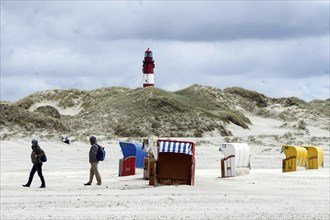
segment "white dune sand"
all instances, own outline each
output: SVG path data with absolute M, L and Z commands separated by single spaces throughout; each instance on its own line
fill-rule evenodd
M 73 116 L 79 114 L 79 113 L 81 110 L 81 104 L 78 105 L 73 107 L 63 108 L 59 106 L 57 102 L 41 102 L 39 103 L 33 104 L 29 109 L 29 111 L 33 112 L 34 111 L 39 107 L 46 106 L 50 106 L 58 110 L 58 112 L 62 115 L 66 115 Z
M 250 174 L 231 178 L 220 178 L 220 159 L 222 155 L 218 150 L 219 145 L 224 140 L 220 137 L 214 137 L 194 140 L 202 144 L 196 144 L 196 169 L 195 186 L 165 186 L 153 187 L 148 185 L 148 181 L 142 179 L 143 171 L 137 168 L 136 175 L 125 177 L 118 177 L 118 161 L 122 156 L 117 140 L 99 143 L 106 147 L 107 155 L 105 162 L 100 162 L 99 167 L 103 182 L 102 186 L 96 186 L 95 179 L 92 186 L 87 187 L 82 184 L 88 181 L 89 169 L 88 156 L 89 146 L 87 142 L 73 142 L 70 146 L 60 142 L 48 142 L 40 139 L 40 145 L 47 152 L 48 160 L 43 167 L 47 188 L 39 190 L 40 180 L 36 173 L 31 188 L 25 188 L 21 186 L 26 182 L 32 165 L 30 161 L 30 139 L 5 141 L 1 141 L 1 219 L 148 219 L 329 219 L 329 146 L 325 152 L 326 167 L 318 170 L 301 170 L 290 173 L 281 173 L 281 160 L 283 155 L 274 150 L 264 151 L 267 146 L 252 146 L 252 169 Z

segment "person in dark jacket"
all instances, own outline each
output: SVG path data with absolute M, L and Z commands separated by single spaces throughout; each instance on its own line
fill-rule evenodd
M 30 187 L 31 184 L 35 173 L 37 171 L 39 178 L 40 176 L 41 184 L 40 188 L 44 188 L 46 187 L 44 178 L 42 172 L 42 167 L 43 163 L 41 160 L 42 157 L 45 156 L 45 152 L 43 151 L 39 145 L 37 140 L 32 140 L 32 144 L 31 149 L 32 147 L 31 159 L 33 166 L 30 172 L 30 175 L 27 183 L 22 186 L 25 187 Z
M 68 137 L 66 136 L 62 136 L 62 142 L 67 143 L 65 144 L 70 144 L 70 141 Z
M 90 172 L 90 177 L 88 182 L 83 185 L 91 185 L 93 180 L 94 174 L 95 176 L 97 181 L 97 185 L 101 185 L 102 184 L 101 177 L 98 170 L 98 164 L 99 162 L 96 157 L 99 147 L 96 142 L 96 137 L 92 136 L 91 138 L 90 136 L 90 141 L 91 147 L 89 153 L 89 161 L 91 165 Z

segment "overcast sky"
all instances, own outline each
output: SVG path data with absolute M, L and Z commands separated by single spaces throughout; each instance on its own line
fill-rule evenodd
M 155 86 L 166 90 L 175 91 L 196 84 L 216 87 L 222 89 L 227 87 L 238 86 L 260 92 L 271 97 L 286 97 L 295 96 L 308 101 L 315 99 L 329 99 L 329 28 L 329 1 L 233 1 L 172 1 L 168 2 L 152 1 L 121 2 L 103 1 L 7 1 L 1 0 L 1 100 L 16 101 L 34 92 L 49 89 L 69 89 L 73 88 L 88 90 L 104 87 L 120 86 L 135 88 L 142 86 L 142 63 L 145 49 L 150 48 L 153 52 L 155 63 Z

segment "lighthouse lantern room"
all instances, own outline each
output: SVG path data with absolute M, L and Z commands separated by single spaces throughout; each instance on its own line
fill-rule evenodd
M 142 69 L 143 75 L 143 87 L 147 87 L 152 86 L 153 88 L 154 84 L 154 70 L 155 66 L 153 58 L 152 51 L 148 48 L 145 52 L 145 56 L 143 62 L 143 71 Z

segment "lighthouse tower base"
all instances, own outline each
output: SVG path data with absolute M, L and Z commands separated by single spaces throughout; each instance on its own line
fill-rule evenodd
M 143 86 L 144 87 L 154 87 L 154 74 L 143 74 L 143 83 L 144 81 Z

